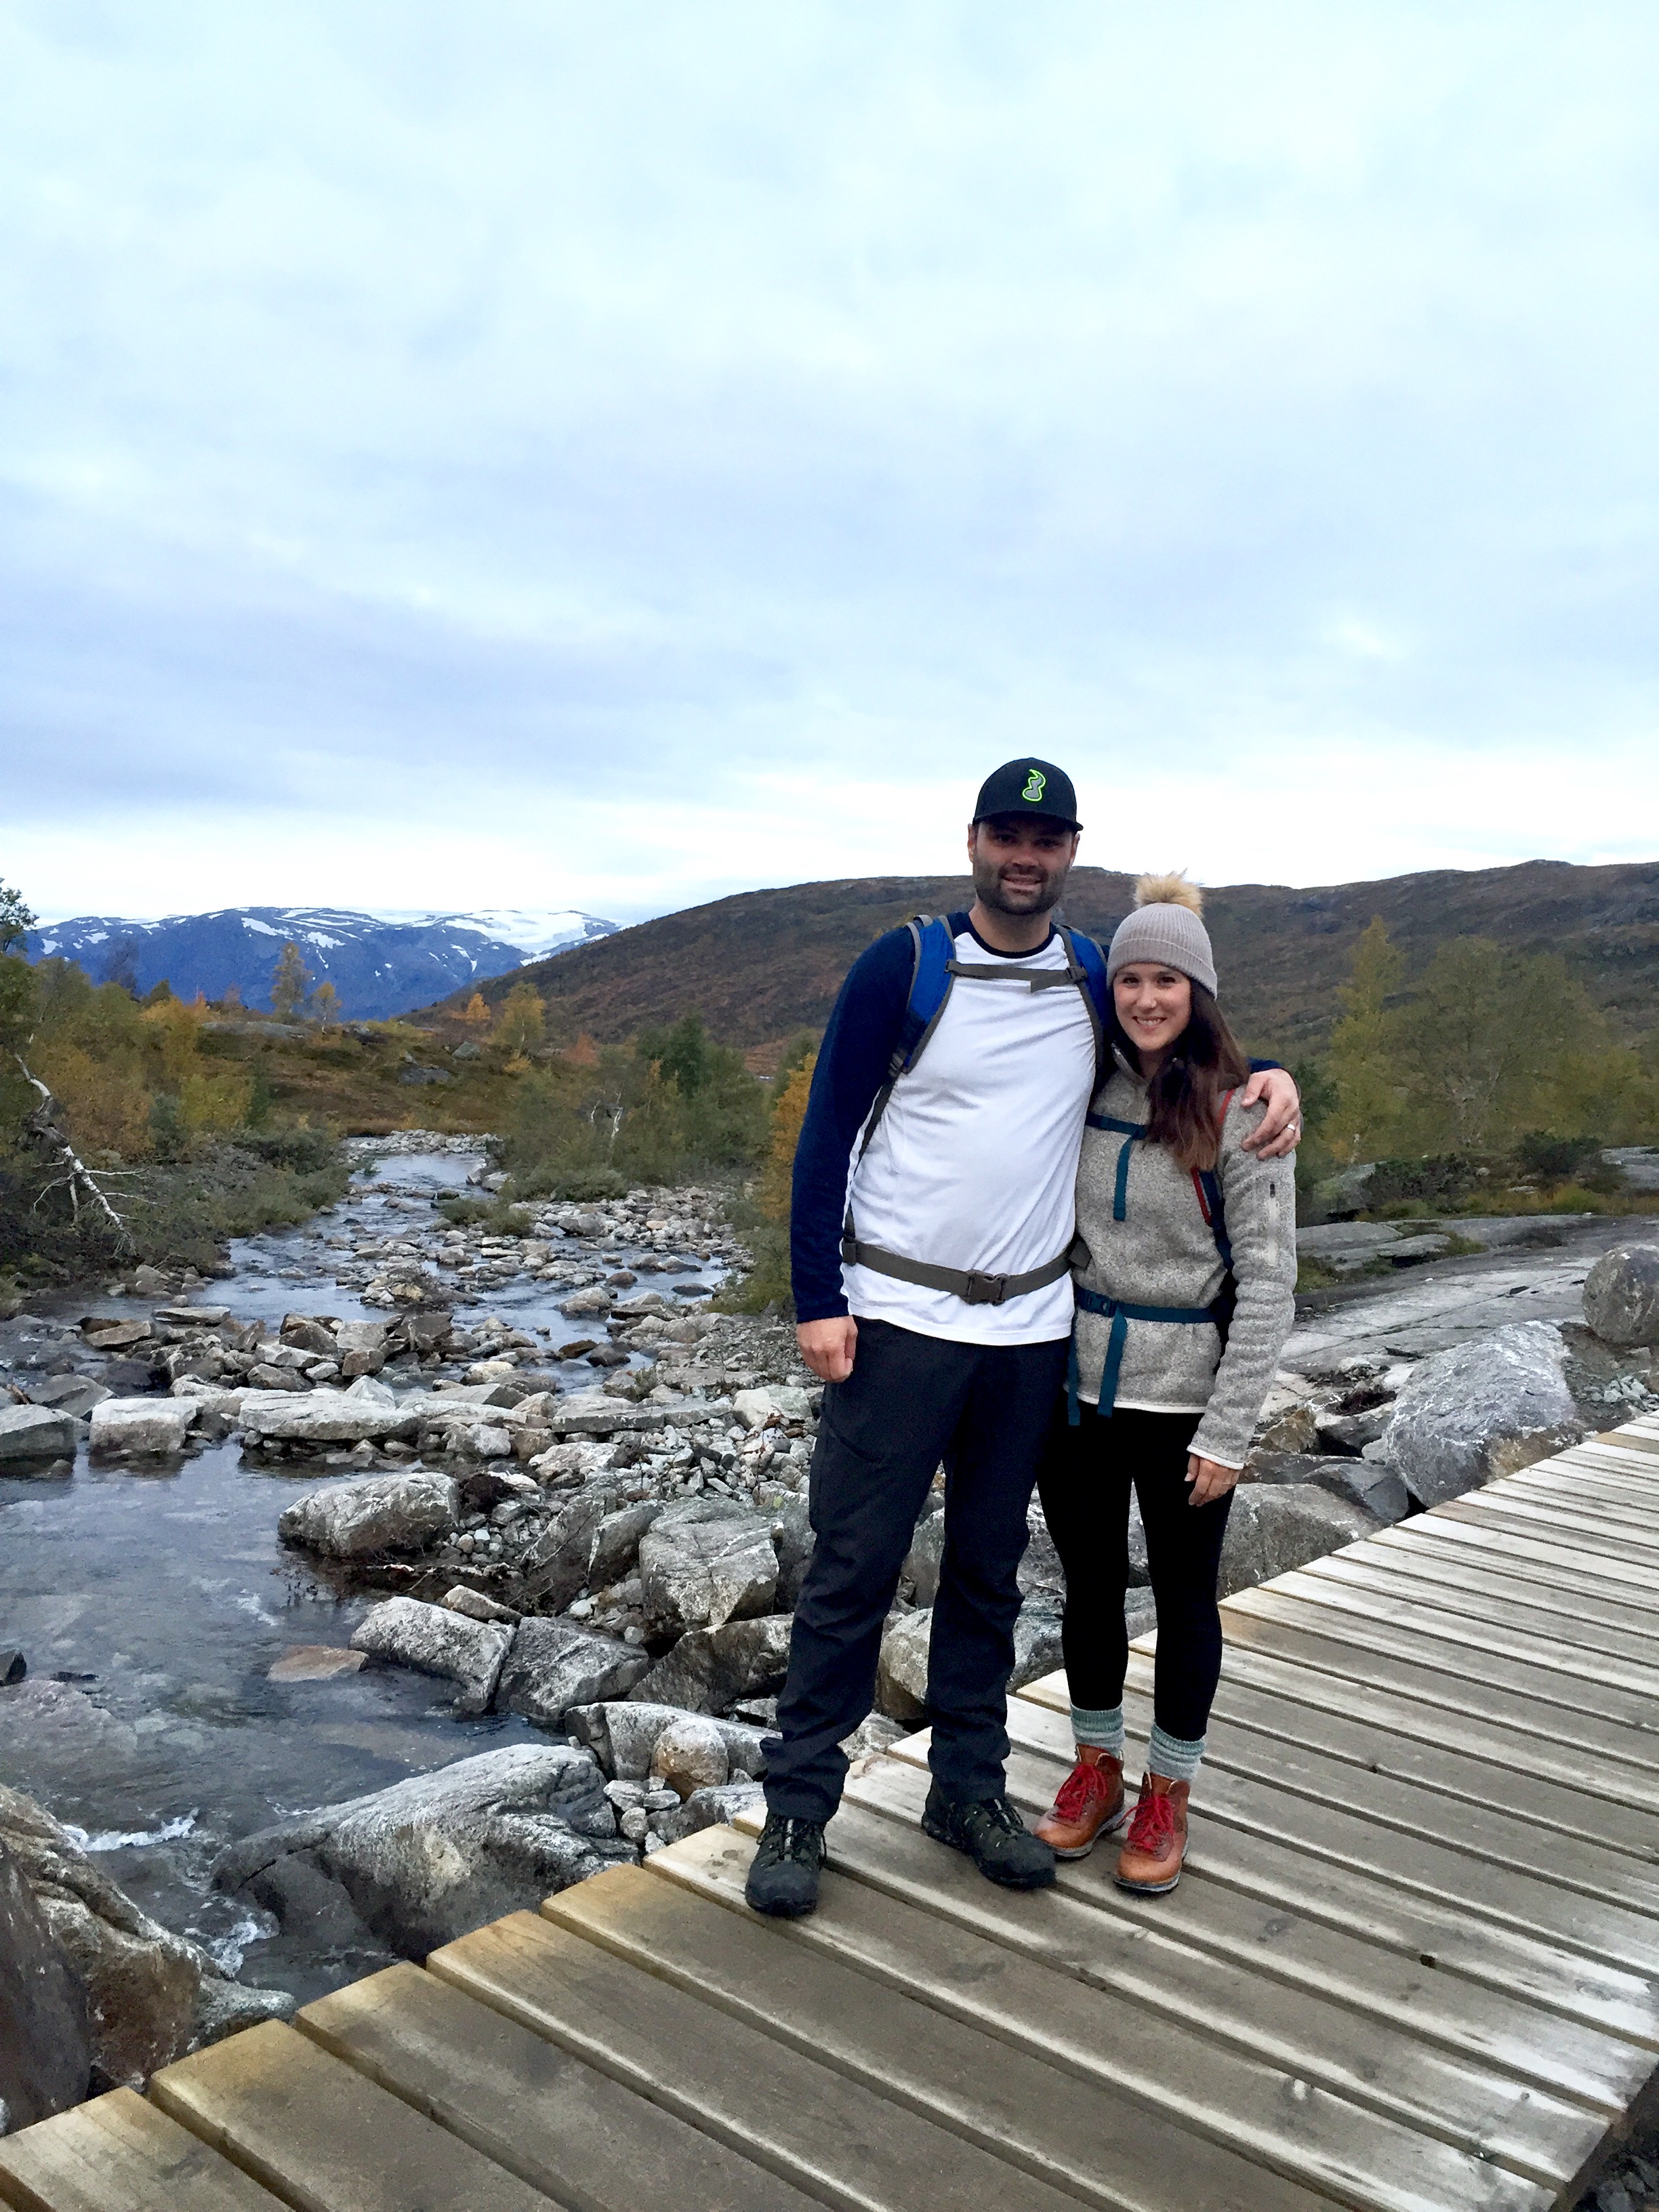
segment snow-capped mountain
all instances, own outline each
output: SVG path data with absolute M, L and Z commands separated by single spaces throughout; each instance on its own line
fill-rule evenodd
M 76 962 L 94 981 L 124 980 L 143 994 L 164 979 L 179 996 L 220 999 L 233 985 L 248 1007 L 268 1009 L 273 971 L 285 944 L 296 945 L 314 984 L 331 981 L 345 1018 L 381 1019 L 431 1004 L 471 980 L 500 975 L 530 960 L 614 933 L 617 924 L 576 911 L 489 910 L 467 914 L 377 914 L 317 908 L 247 907 L 153 920 L 93 915 L 42 924 L 26 939 L 26 956 L 33 962 L 56 957 Z

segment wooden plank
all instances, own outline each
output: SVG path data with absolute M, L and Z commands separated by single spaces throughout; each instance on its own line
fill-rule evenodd
M 1489 1684 L 1518 1692 L 1559 1712 L 1601 1718 L 1632 1732 L 1632 1750 L 1644 1734 L 1651 1735 L 1650 1750 L 1659 1758 L 1659 1739 L 1650 1717 L 1659 1712 L 1659 1678 L 1650 1692 L 1641 1685 L 1654 1670 L 1624 1667 L 1625 1681 L 1608 1681 L 1614 1662 L 1587 1660 L 1576 1674 L 1568 1655 L 1555 1664 L 1554 1656 L 1563 1647 L 1529 1647 L 1526 1638 L 1506 1636 L 1500 1629 L 1460 1622 L 1454 1617 L 1400 1606 L 1299 1571 L 1231 1595 L 1222 1606 L 1225 1634 L 1238 1615 L 1283 1622 L 1450 1675 L 1468 1686 Z M 1565 1730 L 1575 1722 L 1559 1718 L 1550 1724 Z
M 19 2212 L 280 2212 L 279 2201 L 196 2136 L 129 2089 L 122 2087 L 0 2140 L 0 2202 Z
M 1632 1648 L 1639 1652 L 1659 1642 L 1659 1608 L 1644 1609 L 1615 1596 L 1564 1589 L 1559 1583 L 1546 1578 L 1528 1579 L 1466 1551 L 1454 1552 L 1420 1543 L 1409 1547 L 1383 1542 L 1381 1537 L 1348 1547 L 1328 1556 L 1440 1591 L 1456 1610 L 1465 1600 L 1479 1599 L 1536 1608 L 1547 1614 L 1607 1635 L 1635 1639 Z M 1322 1571 L 1324 1561 L 1309 1561 L 1309 1571 Z
M 902 1901 L 869 1884 L 827 1874 L 820 1911 L 790 1945 L 763 1928 L 753 1958 L 732 1942 L 732 1925 L 751 1930 L 741 1886 L 752 1846 L 728 1831 L 709 1831 L 653 1861 L 647 1880 L 664 1874 L 708 1899 L 706 1928 L 687 1915 L 684 1894 L 665 1899 L 665 1930 L 653 1936 L 642 1920 L 623 1936 L 669 1970 L 724 1989 L 738 2008 L 766 2004 L 767 1954 L 804 1947 L 861 1989 L 864 2009 L 900 2014 L 909 2042 L 895 2051 L 896 2079 L 916 2069 L 916 2051 L 940 2036 L 939 2014 L 959 2027 L 973 2063 L 962 2076 L 970 2120 L 988 2095 L 976 2075 L 1012 2091 L 1016 2076 L 1030 2085 L 1012 2100 L 1011 2127 L 1050 2133 L 1061 2106 L 1046 2084 L 1056 2067 L 1079 2103 L 1073 2186 L 1086 2193 L 1099 2134 L 1137 2123 L 1100 2113 L 1102 2093 L 1127 2090 L 1158 2115 L 1158 2136 L 1170 2117 L 1339 2196 L 1415 2194 L 1427 2178 L 1409 2170 L 1430 2139 L 1455 2154 L 1440 2164 L 1440 2185 L 1455 2202 L 1469 2182 L 1464 2162 L 1473 2155 L 1558 2189 L 1581 2169 L 1604 2136 L 1609 2118 L 1383 2024 L 1053 1893 L 1018 1900 L 1018 1946 L 982 1936 L 951 1915 Z M 1055 1972 L 1036 1947 L 1062 1923 L 1088 1948 L 1091 1972 Z M 1160 2143 L 1170 2202 L 1193 2202 L 1184 2148 Z M 1293 2092 L 1298 2080 L 1333 2093 L 1316 2110 Z M 1010 2047 L 987 2057 L 988 2033 Z M 925 2061 L 933 2072 L 950 2045 Z
M 1223 1607 L 1227 1646 L 1259 1650 L 1308 1669 L 1322 1671 L 1337 1679 L 1390 1689 L 1420 1700 L 1427 1709 L 1468 1711 L 1473 1701 L 1469 1680 L 1453 1669 L 1426 1664 L 1418 1655 L 1419 1639 L 1374 1631 L 1364 1644 L 1345 1639 L 1339 1618 L 1322 1617 L 1311 1606 L 1293 1615 L 1289 1608 L 1247 1608 L 1236 1597 Z M 1620 1723 L 1581 1711 L 1569 1723 L 1561 1720 L 1561 1707 L 1508 1684 L 1498 1662 L 1470 1665 L 1469 1675 L 1479 1681 L 1478 1702 L 1481 1717 L 1497 1719 L 1522 1731 L 1565 1744 L 1568 1728 L 1576 1744 L 1610 1765 L 1634 1766 L 1649 1774 L 1659 1771 L 1659 1742 Z
M 434 2212 L 434 2207 L 465 2208 L 465 2212 L 554 2212 L 550 2201 L 287 2025 L 263 2023 L 167 2067 L 151 2079 L 149 2094 L 163 2110 L 250 2172 L 298 2212 Z
M 1603 2116 L 1622 2112 L 1655 2068 L 1653 2048 L 1544 2008 L 1512 1991 L 1478 1984 L 1434 1961 L 1200 1877 L 1166 1899 L 1138 1899 L 1117 1889 L 1111 1878 L 1116 1847 L 1104 1844 L 1087 1860 L 1060 1863 L 1056 1887 L 1020 1903 L 1017 1916 L 962 1856 L 944 1851 L 919 1831 L 927 1778 L 907 1762 L 882 1759 L 856 1778 L 829 1832 L 831 1867 L 902 1903 L 1095 1988 L 1109 1988 L 1152 1937 L 1206 1954 L 1299 2005 L 1314 1997 L 1360 2016 L 1354 2032 L 1409 2039 L 1416 2048 L 1434 2045 L 1538 2086 Z M 836 1938 L 866 1970 L 903 1981 L 897 1960 L 842 1929 Z M 963 1970 L 929 2001 L 970 2011 L 976 2006 L 974 1976 Z M 677 1851 L 647 1862 L 650 1871 L 679 1877 L 687 1863 Z M 1421 1945 L 1426 1922 L 1415 1917 L 1403 1933 Z M 714 1887 L 726 1879 L 716 1863 L 697 1875 Z M 1528 1961 L 1546 1979 L 1561 1962 Z M 1498 1973 L 1513 1963 L 1500 1936 Z
M 1549 1540 L 1441 1516 L 1438 1509 L 1365 1538 L 1367 1543 L 1391 1543 L 1410 1550 L 1424 1544 L 1445 1555 L 1478 1559 L 1522 1577 L 1550 1579 L 1563 1589 L 1603 1591 L 1628 1605 L 1659 1610 L 1659 1585 L 1647 1568 L 1603 1558 L 1588 1561 Z
M 1290 2095 L 1291 2080 L 1256 2056 L 1241 2063 L 1135 2018 L 1115 2018 L 1079 1984 L 831 1875 L 806 1944 L 748 1911 L 740 1888 L 753 1845 L 720 1828 L 655 1855 L 649 1872 L 632 1869 L 573 1887 L 544 1904 L 544 1914 L 669 1981 L 1093 2203 L 1176 2209 L 1191 2203 L 1193 2158 L 1231 2203 L 1311 2206 L 1330 2201 L 1250 2161 L 1284 2147 L 1268 2116 Z M 936 1968 L 921 1980 L 868 1972 L 854 1930 L 883 1911 L 935 1950 Z M 1338 2155 L 1342 2173 L 1363 2163 L 1370 2119 L 1321 2096 L 1311 2113 L 1292 2100 L 1299 2132 L 1317 2141 L 1357 2134 L 1358 2144 Z M 736 1880 L 726 1888 L 655 1879 L 664 1859 L 700 1868 L 712 1853 L 733 1859 Z M 1035 1993 L 1054 2008 L 1036 2040 L 1018 2033 L 1021 2008 Z M 1204 2138 L 1236 2105 L 1242 2124 L 1224 2130 L 1244 2155 Z M 1565 2107 L 1572 2138 L 1601 2132 L 1601 2118 Z M 1100 2065 L 1093 2055 L 1103 2039 L 1120 2063 Z M 937 2004 L 941 1973 L 955 1984 Z
M 1516 1533 L 1545 1536 L 1564 1548 L 1589 1559 L 1618 1559 L 1635 1567 L 1659 1568 L 1659 1534 L 1650 1539 L 1633 1533 L 1609 1534 L 1586 1525 L 1583 1517 L 1568 1510 L 1547 1508 L 1509 1496 L 1499 1502 L 1479 1489 L 1434 1508 L 1437 1516 Z
M 605 1950 L 531 1913 L 514 1913 L 432 1954 L 428 1969 L 579 2056 L 824 2202 L 853 2212 L 981 2212 L 990 2203 L 1018 2212 L 1074 2212 L 1076 2198 L 681 1990 L 623 1962 Z
M 1651 1451 L 1613 1449 L 1593 1441 L 1516 1471 L 1516 1475 L 1537 1474 L 1586 1481 L 1595 1487 L 1647 1503 L 1659 1510 L 1659 1461 Z
M 295 2025 L 325 2049 L 557 2203 L 593 2212 L 635 2212 L 641 2204 L 672 2205 L 677 2212 L 810 2212 L 817 2201 L 548 2040 L 413 1965 L 398 1965 L 302 2008 Z
M 1449 1665 L 1461 1666 L 1462 1651 L 1473 1649 L 1496 1655 L 1559 1678 L 1547 1686 L 1555 1701 L 1577 1705 L 1588 1692 L 1595 1694 L 1608 1717 L 1641 1724 L 1644 1706 L 1650 1713 L 1659 1698 L 1659 1665 L 1575 1645 L 1565 1638 L 1459 1616 L 1438 1603 L 1371 1591 L 1299 1568 L 1276 1577 L 1256 1591 L 1239 1593 L 1227 1605 L 1261 1594 L 1330 1607 L 1365 1621 L 1394 1623 L 1457 1649 Z
M 1650 1978 L 1590 1960 L 1559 1942 L 1474 1917 L 1454 1905 L 1400 1887 L 1386 1877 L 1319 1857 L 1278 1838 L 1207 1820 L 1195 1822 L 1186 1878 L 1171 1899 L 1127 1899 L 1110 1884 L 1110 1856 L 1061 1865 L 1057 1876 L 1061 1891 L 1176 1926 L 1183 1941 L 1235 1955 L 1231 1929 L 1249 1924 L 1230 1917 L 1205 1891 L 1230 1890 L 1265 1911 L 1255 1942 L 1262 1972 L 1273 1972 L 1279 1959 L 1315 1978 L 1322 1970 L 1316 1945 L 1298 1945 L 1297 1929 L 1304 1920 L 1344 1933 L 1449 1978 L 1443 1995 L 1426 2000 L 1450 2006 L 1462 2001 L 1462 1984 L 1477 1984 L 1651 2050 L 1659 2049 L 1659 1995 Z M 868 1761 L 848 1783 L 848 1802 L 909 1826 L 916 1825 L 926 1786 L 926 1734 L 896 1747 L 898 1755 Z M 1018 1752 L 1009 1765 L 1034 1810 L 1041 1790 L 1051 1789 L 1052 1765 Z M 1135 1780 L 1138 1753 L 1132 1747 L 1128 1766 Z M 1377 1986 L 1388 1989 L 1389 1973 L 1382 1969 Z
M 1654 1497 L 1644 1490 L 1641 1494 L 1620 1486 L 1616 1479 L 1577 1466 L 1559 1467 L 1549 1465 L 1534 1472 L 1530 1468 L 1486 1485 L 1480 1494 L 1500 1501 L 1511 1497 L 1560 1509 L 1590 1523 L 1620 1532 L 1628 1529 L 1650 1539 L 1659 1528 Z
M 1226 1727 L 1237 1764 L 1245 1748 L 1235 1729 L 1261 1741 L 1250 1767 L 1272 1778 L 1280 1755 L 1275 1746 L 1290 1746 L 1353 1767 L 1362 1775 L 1408 1786 L 1470 1807 L 1469 1846 L 1522 1839 L 1523 1856 L 1511 1863 L 1577 1866 L 1580 1885 L 1594 1894 L 1608 1893 L 1595 1874 L 1610 1855 L 1621 1855 L 1650 1869 L 1656 1851 L 1655 1803 L 1633 1806 L 1615 1796 L 1592 1800 L 1570 1783 L 1558 1783 L 1532 1768 L 1468 1756 L 1437 1736 L 1427 1741 L 1401 1736 L 1352 1712 L 1316 1708 L 1251 1684 L 1224 1665 L 1212 1716 Z M 1127 1683 L 1144 1698 L 1152 1695 L 1155 1670 L 1150 1656 L 1131 1654 Z M 1646 1886 L 1654 1901 L 1642 1909 L 1659 1909 L 1659 1877 L 1649 1875 Z M 1462 1815 L 1443 1806 L 1437 1818 L 1462 1824 Z M 1425 1802 L 1421 1816 L 1429 1822 L 1435 1808 Z
M 1570 1645 L 1616 1658 L 1629 1653 L 1641 1662 L 1659 1668 L 1659 1617 L 1637 1616 L 1653 1626 L 1654 1632 L 1605 1624 L 1576 1612 L 1565 1601 L 1552 1606 L 1537 1603 L 1538 1592 L 1515 1586 L 1499 1595 L 1476 1586 L 1466 1570 L 1461 1580 L 1449 1572 L 1439 1577 L 1412 1571 L 1395 1554 L 1372 1555 L 1356 1547 L 1307 1562 L 1301 1571 L 1373 1592 L 1376 1595 L 1508 1629 L 1545 1644 Z
M 1575 1741 L 1528 1733 L 1481 1715 L 1432 1705 L 1364 1681 L 1351 1681 L 1231 1642 L 1224 1652 L 1222 1684 L 1252 1687 L 1289 1705 L 1356 1723 L 1385 1736 L 1463 1755 L 1507 1775 L 1512 1800 L 1539 1778 L 1562 1785 L 1583 1799 L 1583 1819 L 1594 1827 L 1606 1804 L 1639 1808 L 1651 1820 L 1659 1815 L 1659 1776 L 1630 1765 L 1613 1769 Z M 1063 1674 L 1031 1685 L 1023 1693 L 1063 1712 L 1069 1711 Z M 1384 1741 L 1376 1754 L 1387 1771 L 1395 1758 L 1411 1755 Z M 1285 1717 L 1284 1731 L 1294 1735 L 1298 1723 Z M 1150 1678 L 1136 1674 L 1137 1685 L 1143 1687 Z
M 1207 1821 L 1234 1826 L 1412 1888 L 1464 1911 L 1576 1949 L 1641 1977 L 1659 1975 L 1659 1921 L 1621 1902 L 1595 1897 L 1542 1875 L 1473 1854 L 1455 1839 L 1389 1826 L 1340 1803 L 1322 1802 L 1233 1767 L 1219 1747 L 1218 1730 L 1206 1762 L 1202 1792 L 1194 1803 Z M 1038 1706 L 1012 1700 L 1008 1731 L 1018 1749 L 1009 1764 L 1009 1792 L 1027 1810 L 1045 1812 L 1073 1756 L 1065 1721 Z M 1151 1729 L 1147 1702 L 1126 1693 L 1126 1723 L 1138 1749 Z M 894 1756 L 904 1756 L 915 1738 L 895 1748 Z

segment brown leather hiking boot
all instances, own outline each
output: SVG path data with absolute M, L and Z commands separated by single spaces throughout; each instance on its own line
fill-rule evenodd
M 1103 1833 L 1115 1833 L 1129 1817 L 1125 1800 L 1121 1759 L 1095 1747 L 1079 1746 L 1076 1765 L 1058 1791 L 1053 1808 L 1035 1829 L 1038 1838 L 1050 1846 L 1058 1858 L 1074 1859 L 1085 1856 Z
M 1172 1890 L 1179 1881 L 1187 1840 L 1190 1784 L 1173 1781 L 1149 1771 L 1143 1776 L 1139 1795 L 1114 1877 L 1120 1887 L 1141 1894 L 1162 1894 Z

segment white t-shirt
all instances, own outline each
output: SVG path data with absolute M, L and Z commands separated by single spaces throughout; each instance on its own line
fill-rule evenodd
M 1081 989 L 956 975 L 943 1012 L 915 1069 L 899 1078 L 869 1149 L 850 1173 L 849 1199 L 859 1241 L 907 1258 L 954 1268 L 1012 1274 L 1036 1270 L 1067 1250 L 1073 1237 L 1075 1182 L 1081 1138 L 1096 1074 L 1093 1029 Z M 884 1320 L 926 1335 L 977 1344 L 1024 1344 L 1065 1339 L 1073 1327 L 1073 1289 L 1069 1273 L 1042 1289 L 1010 1297 L 1000 1305 L 969 1304 L 953 1293 L 916 1286 L 859 1265 L 842 1267 L 849 1309 L 856 1317 Z M 966 963 L 1066 970 L 1065 945 L 1056 934 L 1036 953 L 1000 956 L 966 930 L 955 939 L 955 958 Z

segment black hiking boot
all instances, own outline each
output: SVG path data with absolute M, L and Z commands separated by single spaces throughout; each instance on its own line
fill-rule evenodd
M 934 1779 L 923 1810 L 922 1826 L 928 1836 L 968 1855 L 985 1878 L 1012 1889 L 1030 1890 L 1052 1885 L 1056 1878 L 1054 1850 L 1029 1832 L 1006 1795 L 979 1801 L 952 1801 Z
M 773 1917 L 798 1917 L 811 1913 L 817 1903 L 819 1874 L 826 1856 L 823 1823 L 769 1814 L 745 1884 L 746 1902 L 754 1911 Z

